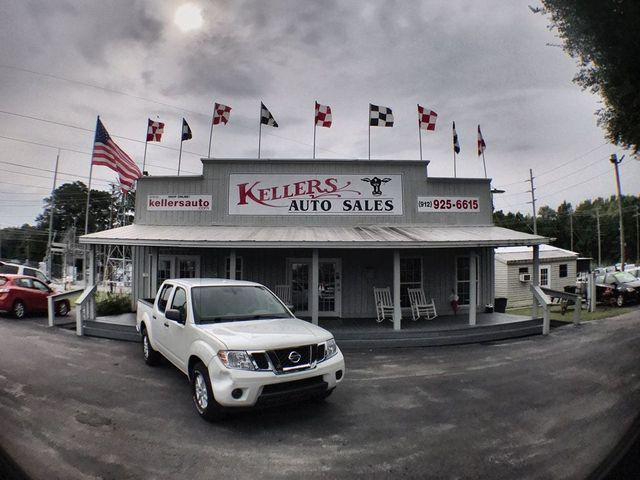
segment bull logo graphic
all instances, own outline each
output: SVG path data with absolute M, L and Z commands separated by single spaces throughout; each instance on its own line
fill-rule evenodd
M 370 178 L 362 178 L 361 181 L 369 183 L 373 189 L 372 193 L 374 196 L 378 196 L 382 195 L 381 188 L 381 184 L 391 181 L 391 178 L 383 178 L 381 179 L 377 177 Z

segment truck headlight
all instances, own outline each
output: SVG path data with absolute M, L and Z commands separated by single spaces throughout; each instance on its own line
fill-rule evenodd
M 326 360 L 334 356 L 338 353 L 338 348 L 336 343 L 334 339 L 332 338 L 325 343 L 325 355 L 324 360 Z
M 218 357 L 225 367 L 232 369 L 251 370 L 256 370 L 252 359 L 249 353 L 245 351 L 235 350 L 222 350 L 218 352 Z

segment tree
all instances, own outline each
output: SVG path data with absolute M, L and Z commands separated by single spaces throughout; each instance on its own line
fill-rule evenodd
M 604 107 L 596 112 L 599 125 L 605 129 L 608 139 L 614 143 L 631 149 L 637 154 L 640 147 L 640 64 L 636 59 L 640 49 L 640 3 L 636 0 L 542 0 L 546 13 L 550 15 L 551 28 L 556 28 L 563 42 L 564 50 L 570 55 L 578 60 L 579 68 L 578 74 L 574 78 L 574 82 L 600 96 L 604 103 Z
M 77 233 L 82 234 L 84 230 L 86 209 L 87 187 L 83 182 L 75 181 L 76 182 L 63 184 L 54 191 L 51 197 L 45 198 L 45 206 L 43 211 L 36 219 L 37 227 L 44 230 L 49 230 L 49 219 L 52 206 L 54 210 L 54 216 L 53 227 L 56 232 L 65 232 L 75 227 Z M 113 193 L 91 189 L 88 229 L 88 233 L 109 229 L 114 225 L 117 214 L 118 199 Z

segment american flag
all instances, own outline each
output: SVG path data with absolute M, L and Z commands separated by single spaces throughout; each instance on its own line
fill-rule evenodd
M 160 142 L 164 127 L 164 123 L 153 121 L 150 119 L 148 119 L 147 141 L 155 141 Z
M 98 117 L 92 157 L 92 165 L 105 166 L 113 170 L 118 173 L 122 191 L 129 191 L 132 187 L 136 179 L 141 177 L 142 173 L 133 160 L 123 151 L 113 141 L 99 118 Z
M 394 123 L 394 119 L 393 114 L 391 108 L 370 104 L 369 103 L 370 109 L 370 126 L 393 127 Z
M 330 106 L 322 105 L 316 102 L 315 105 L 315 125 L 330 128 L 332 123 L 332 115 Z
M 419 124 L 419 128 L 427 130 L 434 131 L 437 118 L 437 113 L 434 111 L 425 108 L 418 104 Z
M 478 156 L 481 156 L 484 152 L 486 148 L 486 144 L 484 140 L 481 132 L 480 125 L 478 125 L 478 137 L 477 142 Z
M 230 117 L 231 107 L 221 104 L 215 103 L 214 108 L 213 125 L 217 125 L 221 123 L 226 125 L 228 122 Z
M 261 124 L 263 124 L 274 127 L 278 128 L 278 124 L 275 119 L 271 113 L 263 103 L 261 101 L 261 119 L 260 117 Z
M 460 153 L 460 146 L 455 126 L 455 122 L 453 122 L 453 147 L 454 151 L 456 154 Z

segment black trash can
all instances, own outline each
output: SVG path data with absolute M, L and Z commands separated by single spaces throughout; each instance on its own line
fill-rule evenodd
M 505 313 L 507 304 L 507 298 L 503 297 L 498 297 L 500 298 L 495 298 L 494 303 L 494 311 L 500 313 Z

